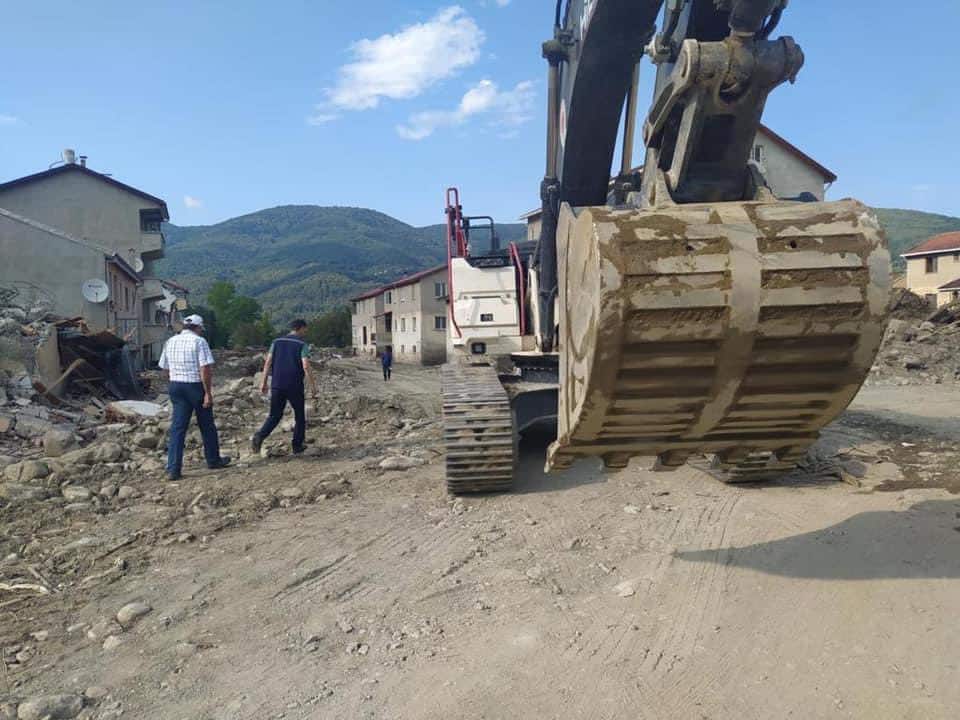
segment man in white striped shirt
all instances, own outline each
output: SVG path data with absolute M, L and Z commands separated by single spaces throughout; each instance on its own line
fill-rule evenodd
M 159 361 L 159 367 L 169 372 L 169 396 L 174 409 L 168 440 L 167 476 L 171 480 L 179 480 L 181 476 L 185 439 L 191 416 L 195 413 L 202 438 L 206 463 L 211 470 L 228 466 L 230 459 L 220 455 L 219 441 L 213 415 L 212 370 L 214 359 L 208 343 L 203 337 L 203 318 L 198 315 L 191 315 L 185 318 L 184 329 L 166 342 Z

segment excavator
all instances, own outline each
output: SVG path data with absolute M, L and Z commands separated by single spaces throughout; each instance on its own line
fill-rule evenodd
M 805 56 L 792 37 L 771 38 L 787 7 L 785 0 L 557 0 L 552 38 L 541 47 L 549 68 L 545 174 L 540 186 L 541 224 L 538 238 L 502 246 L 492 219 L 464 217 L 457 190 L 447 191 L 449 359 L 442 372 L 447 484 L 450 493 L 503 492 L 513 486 L 519 434 L 536 423 L 555 422 L 556 438 L 547 449 L 546 470 L 563 469 L 583 458 L 599 458 L 607 469 L 624 468 L 633 457 L 651 457 L 655 471 L 670 471 L 694 461 L 725 482 L 765 481 L 793 470 L 824 427 L 849 405 L 868 373 L 883 337 L 890 286 L 890 255 L 876 216 L 857 200 L 800 202 L 776 197 L 750 153 L 768 95 L 779 85 L 796 80 Z M 640 64 L 645 57 L 657 68 L 653 100 L 642 119 L 637 107 Z M 639 123 L 645 150 L 642 169 L 631 167 Z M 620 164 L 612 167 L 619 142 Z

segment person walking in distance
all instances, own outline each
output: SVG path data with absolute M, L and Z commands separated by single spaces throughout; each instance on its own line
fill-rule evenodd
M 204 327 L 202 316 L 190 315 L 184 320 L 184 329 L 165 343 L 159 362 L 159 367 L 169 372 L 169 387 L 168 392 L 173 408 L 173 414 L 168 441 L 167 477 L 171 480 L 180 480 L 186 434 L 191 418 L 195 413 L 201 434 L 205 457 L 208 468 L 215 469 L 226 467 L 231 459 L 220 455 L 219 440 L 213 413 L 212 370 L 214 359 L 208 343 L 203 336 Z
M 317 397 L 317 388 L 309 362 L 309 345 L 303 340 L 307 330 L 307 322 L 299 318 L 290 324 L 290 333 L 273 341 L 263 367 L 263 379 L 259 390 L 266 395 L 270 379 L 270 409 L 268 417 L 261 428 L 251 437 L 251 447 L 254 453 L 259 453 L 263 442 L 279 424 L 287 402 L 292 406 L 295 420 L 292 448 L 294 454 L 302 453 L 305 448 L 305 380 L 309 381 L 313 397 Z
M 383 377 L 385 381 L 390 380 L 391 376 L 393 359 L 392 356 L 392 347 L 387 345 L 381 355 L 381 362 L 383 373 Z

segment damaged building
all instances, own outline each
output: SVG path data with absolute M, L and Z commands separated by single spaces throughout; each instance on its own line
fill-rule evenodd
M 0 184 L 0 250 L 7 261 L 0 266 L 0 298 L 19 307 L 46 306 L 47 312 L 62 317 L 81 317 L 92 332 L 108 331 L 125 340 L 139 367 L 154 365 L 165 341 L 186 305 L 186 289 L 173 282 L 157 277 L 153 265 L 164 256 L 163 222 L 169 219 L 166 201 L 87 167 L 86 158 L 66 149 L 61 165 Z

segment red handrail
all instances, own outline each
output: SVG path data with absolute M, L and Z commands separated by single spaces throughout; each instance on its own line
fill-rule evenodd
M 525 300 L 525 279 L 522 261 L 516 243 L 511 241 L 509 245 L 511 255 L 517 270 L 519 279 L 519 303 L 520 325 L 520 332 L 521 336 L 526 335 Z

